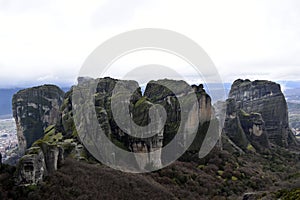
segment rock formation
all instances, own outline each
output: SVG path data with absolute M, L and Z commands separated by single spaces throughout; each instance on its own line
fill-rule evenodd
M 177 98 L 183 96 L 188 95 L 189 89 L 191 93 L 195 93 L 198 101 L 199 113 L 192 111 L 189 114 L 193 122 L 193 115 L 196 121 L 199 117 L 200 122 L 199 127 L 210 120 L 212 112 L 211 100 L 204 90 L 202 85 L 189 87 L 186 83 L 182 81 L 166 80 L 152 81 L 148 83 L 143 96 L 139 87 L 129 98 L 129 102 L 123 101 L 124 93 L 120 92 L 114 93 L 114 89 L 118 80 L 109 78 L 97 79 L 96 80 L 80 78 L 78 87 L 85 87 L 89 84 L 93 84 L 97 81 L 97 90 L 95 95 L 95 107 L 97 114 L 98 120 L 106 134 L 114 144 L 123 149 L 132 152 L 140 153 L 141 152 L 150 154 L 149 156 L 143 157 L 141 163 L 137 163 L 142 169 L 151 163 L 153 166 L 161 166 L 161 157 L 157 154 L 152 154 L 150 152 L 159 151 L 172 140 L 178 131 L 181 119 L 180 106 Z M 141 139 L 138 137 L 133 137 L 127 134 L 129 132 L 118 126 L 116 120 L 116 116 L 120 115 L 129 107 L 130 116 L 127 118 L 132 118 L 133 122 L 140 126 L 145 126 L 152 122 L 149 117 L 149 108 L 154 105 L 159 105 L 163 106 L 167 114 L 167 120 L 161 131 L 154 134 L 154 136 Z M 72 101 L 71 93 L 65 100 L 69 105 L 63 106 L 62 117 L 62 125 L 66 133 L 70 135 L 75 132 L 72 120 Z M 196 140 L 189 150 L 198 151 L 201 145 L 201 141 L 205 135 L 205 129 L 199 129 Z M 131 87 L 138 86 L 137 82 L 133 81 L 122 81 L 121 87 L 125 90 Z M 113 98 L 120 98 L 117 104 L 112 104 L 112 106 L 118 106 L 117 115 L 113 117 L 111 102 Z M 176 95 L 169 89 L 164 86 L 177 87 Z M 194 123 L 185 121 L 185 129 L 190 129 L 189 123 Z M 150 134 L 153 129 L 144 130 L 143 134 Z M 114 155 L 114 160 L 118 160 L 118 155 Z M 154 126 L 159 126 L 162 124 L 157 124 Z M 186 104 L 190 103 L 187 100 Z M 87 119 L 80 119 L 82 121 Z
M 236 101 L 233 99 L 228 99 L 226 102 L 227 109 L 226 112 L 226 117 L 224 125 L 223 134 L 229 137 L 232 142 L 244 151 L 251 151 L 255 149 L 261 152 L 269 149 L 270 147 L 269 142 L 265 128 L 265 124 L 261 116 L 261 114 L 257 113 L 246 113 L 244 110 L 236 108 Z
M 14 96 L 14 115 L 19 128 L 18 133 L 19 137 L 25 136 L 25 142 L 21 141 L 22 145 L 33 146 L 27 150 L 24 157 L 20 160 L 18 174 L 19 183 L 26 184 L 37 184 L 47 175 L 52 173 L 63 161 L 64 155 L 72 156 L 77 159 L 85 159 L 87 153 L 80 140 L 85 136 L 78 137 L 77 130 L 74 124 L 73 107 L 72 100 L 74 87 L 79 87 L 88 88 L 89 84 L 97 84 L 95 95 L 95 108 L 98 120 L 108 138 L 118 147 L 130 152 L 142 153 L 146 153 L 150 156 L 143 156 L 136 165 L 142 168 L 160 166 L 162 163 L 160 154 L 153 154 L 150 152 L 159 151 L 173 139 L 179 129 L 181 117 L 180 108 L 178 97 L 187 95 L 188 91 L 195 93 L 195 100 L 198 101 L 199 113 L 192 110 L 188 114 L 191 118 L 190 122 L 185 120 L 183 128 L 188 129 L 191 122 L 199 119 L 199 129 L 195 141 L 191 146 L 189 150 L 197 153 L 204 138 L 206 129 L 212 114 L 212 110 L 210 97 L 206 93 L 202 85 L 198 86 L 194 85 L 190 87 L 185 82 L 169 80 L 151 81 L 147 86 L 143 97 L 139 86 L 130 97 L 128 103 L 117 99 L 117 104 L 111 105 L 112 98 L 124 97 L 124 93 L 120 92 L 114 93 L 114 89 L 118 80 L 110 78 L 92 79 L 88 78 L 80 78 L 78 86 L 74 86 L 70 91 L 66 93 L 64 100 L 61 99 L 62 94 L 56 87 L 50 86 L 44 86 L 25 90 L 20 92 Z M 149 108 L 155 104 L 160 105 L 164 107 L 167 113 L 167 120 L 163 129 L 151 137 L 143 138 L 134 137 L 127 134 L 126 130 L 120 128 L 115 119 L 112 112 L 113 106 L 118 106 L 117 114 L 121 113 L 123 109 L 129 108 L 130 117 L 137 125 L 142 127 L 149 124 L 151 121 L 149 117 Z M 127 89 L 133 86 L 138 86 L 137 82 L 133 81 L 122 81 L 122 89 Z M 29 119 L 39 125 L 40 130 L 32 129 L 29 122 Z M 179 88 L 176 95 L 166 86 Z M 114 160 L 118 160 L 118 157 L 123 155 L 114 155 Z M 28 135 L 39 140 L 34 142 Z M 151 128 L 143 134 L 151 133 Z M 90 120 L 88 117 L 80 120 Z M 59 113 L 58 108 L 62 104 Z M 191 103 L 186 100 L 185 104 Z M 88 127 L 92 129 L 93 125 Z
M 47 171 L 45 163 L 45 158 L 43 153 L 39 147 L 34 147 L 36 148 L 30 148 L 26 153 L 20 160 L 18 166 L 18 171 L 17 178 L 18 184 L 28 185 L 33 184 L 37 184 L 42 182 L 44 177 L 47 173 Z
M 32 184 L 37 184 L 42 182 L 44 177 L 51 174 L 58 169 L 64 161 L 64 149 L 60 146 L 56 144 L 52 145 L 47 143 L 42 143 L 40 146 L 36 145 L 28 149 L 23 157 L 19 160 L 17 175 L 19 184 L 25 184 L 23 185 Z
M 209 95 L 205 91 L 202 85 L 189 87 L 184 81 L 167 80 L 149 81 L 143 95 L 136 81 L 120 81 L 110 78 L 91 79 L 87 78 L 79 78 L 79 84 L 66 93 L 65 98 L 61 99 L 61 93 L 57 88 L 52 86 L 52 91 L 45 92 L 44 86 L 19 92 L 14 98 L 14 114 L 17 123 L 21 128 L 18 133 L 23 133 L 25 137 L 36 132 L 31 132 L 30 122 L 35 119 L 41 128 L 39 137 L 45 136 L 36 141 L 21 160 L 19 166 L 19 181 L 25 183 L 38 183 L 45 175 L 50 174 L 62 163 L 66 155 L 71 156 L 79 160 L 87 159 L 88 153 L 81 143 L 86 136 L 77 134 L 77 128 L 74 123 L 74 105 L 78 109 L 84 109 L 83 105 L 87 103 L 72 104 L 74 100 L 74 89 L 89 89 L 89 84 L 96 84 L 96 91 L 92 94 L 94 98 L 94 105 L 98 122 L 111 142 L 125 151 L 149 154 L 141 159 L 131 158 L 134 162 L 139 159 L 138 167 L 146 169 L 149 165 L 153 167 L 162 165 L 163 154 L 151 154 L 155 151 L 160 152 L 162 148 L 170 143 L 178 132 L 187 131 L 197 120 L 198 128 L 196 137 L 187 152 L 197 155 L 209 126 L 213 121 L 214 113 Z M 295 142 L 289 132 L 286 102 L 278 84 L 267 81 L 248 81 L 236 80 L 233 85 L 229 97 L 226 103 L 226 111 L 225 122 L 223 133 L 223 138 L 227 138 L 226 145 L 230 144 L 237 150 L 241 152 L 253 151 L 264 152 L 269 150 L 272 144 L 286 146 Z M 128 117 L 137 125 L 142 127 L 151 123 L 150 108 L 154 105 L 162 106 L 166 112 L 166 122 L 160 131 L 150 137 L 140 138 L 128 134 L 129 127 L 119 127 L 119 123 L 125 123 L 125 121 L 118 122 L 117 117 L 128 109 L 129 113 Z M 182 130 L 178 130 L 181 123 L 182 104 L 189 104 L 194 103 L 189 99 L 180 103 L 182 96 L 188 96 L 195 93 L 198 109 L 192 109 L 185 113 L 190 119 L 183 122 Z M 80 120 L 83 122 L 91 119 L 91 113 L 82 110 L 84 114 Z M 94 143 L 99 139 L 92 123 L 85 132 L 95 132 Z M 113 162 L 117 162 L 120 155 L 110 155 Z M 131 89 L 135 88 L 129 96 L 123 92 Z M 143 134 L 149 134 L 153 129 L 145 129 Z M 38 94 L 38 98 L 33 98 L 31 90 Z M 114 90 L 118 83 L 122 90 L 118 91 Z M 159 128 L 161 121 L 153 124 Z M 225 110 L 221 104 L 217 110 Z M 185 143 L 186 138 L 178 138 Z M 176 88 L 176 93 L 169 88 Z M 57 107 L 61 104 L 60 113 Z M 112 105 L 112 100 L 118 103 Z M 39 116 L 41 120 L 32 117 Z M 35 92 L 40 89 L 44 92 Z M 52 94 L 50 99 L 47 93 Z M 117 113 L 112 113 L 115 108 Z M 24 98 L 29 94 L 30 98 Z M 45 126 L 53 124 L 47 128 Z M 164 115 L 163 111 L 160 116 Z
M 203 141 L 208 129 L 209 123 L 213 115 L 213 110 L 210 97 L 204 89 L 202 84 L 198 85 L 192 85 L 192 90 L 190 91 L 189 86 L 187 88 L 183 81 L 177 81 L 165 79 L 164 80 L 152 81 L 147 84 L 144 95 L 148 100 L 154 104 L 158 104 L 164 107 L 166 111 L 167 115 L 167 119 L 166 123 L 164 127 L 163 136 L 163 146 L 166 146 L 174 137 L 176 133 L 188 130 L 191 126 L 188 121 L 182 121 L 186 124 L 184 130 L 179 130 L 180 125 L 181 121 L 181 109 L 179 101 L 179 98 L 183 96 L 188 96 L 189 92 L 195 92 L 198 102 L 198 113 L 196 109 L 192 109 L 190 113 L 186 117 L 192 121 L 199 120 L 198 129 L 197 134 L 193 142 L 187 151 L 197 156 Z M 172 86 L 178 88 L 175 95 L 168 87 L 172 88 Z M 190 100 L 185 100 L 181 103 L 186 104 L 191 103 Z M 183 142 L 186 139 L 182 138 Z
M 138 86 L 130 96 L 123 92 L 138 84 L 134 81 L 121 81 L 121 91 L 113 91 L 119 81 L 111 78 L 92 79 L 88 78 L 79 78 L 78 85 L 73 87 L 60 101 L 60 110 L 56 120 L 49 121 L 49 115 L 45 108 L 44 93 L 37 97 L 41 100 L 35 102 L 24 100 L 27 95 L 14 96 L 15 116 L 20 126 L 28 131 L 32 122 L 37 119 L 30 116 L 38 116 L 43 120 L 37 120 L 41 127 L 41 137 L 37 140 L 26 150 L 25 155 L 21 158 L 15 174 L 17 183 L 24 186 L 38 184 L 44 181 L 45 176 L 52 175 L 42 187 L 23 187 L 30 198 L 42 199 L 35 192 L 46 193 L 45 199 L 49 198 L 61 188 L 60 194 L 61 198 L 78 198 L 78 193 L 83 193 L 81 199 L 87 199 L 91 193 L 90 187 L 99 186 L 99 182 L 90 179 L 101 180 L 101 184 L 105 187 L 103 191 L 109 191 L 108 197 L 115 192 L 116 183 L 119 188 L 123 188 L 125 192 L 132 189 L 133 184 L 140 191 L 140 183 L 146 182 L 146 190 L 142 190 L 142 197 L 152 192 L 147 189 L 152 186 L 156 188 L 166 189 L 177 198 L 197 199 L 218 198 L 227 198 L 237 199 L 240 194 L 243 199 L 252 199 L 265 197 L 266 193 L 257 191 L 264 190 L 277 185 L 281 188 L 282 177 L 289 177 L 283 182 L 291 184 L 298 180 L 299 154 L 292 152 L 288 149 L 278 146 L 289 147 L 297 142 L 290 133 L 288 125 L 286 103 L 278 85 L 268 81 L 260 81 L 238 80 L 233 84 L 229 99 L 225 102 L 219 102 L 216 109 L 212 108 L 210 98 L 201 85 L 191 87 L 181 81 L 166 80 L 150 81 L 143 94 Z M 76 109 L 83 113 L 81 121 L 87 121 L 90 125 L 85 131 L 95 131 L 91 117 L 91 113 L 84 109 L 85 103 L 91 103 L 96 114 L 96 120 L 112 143 L 125 151 L 149 154 L 141 159 L 133 158 L 133 162 L 139 159 L 138 167 L 146 169 L 159 166 L 164 159 L 163 154 L 150 154 L 154 152 L 162 152 L 161 149 L 175 140 L 178 133 L 188 130 L 195 122 L 199 124 L 196 138 L 186 153 L 176 162 L 170 166 L 152 173 L 144 175 L 128 175 L 138 179 L 124 179 L 128 174 L 85 162 L 78 162 L 74 160 L 84 160 L 90 163 L 96 163 L 95 159 L 91 156 L 82 143 L 85 135 L 77 136 L 81 126 L 75 126 L 76 117 Z M 128 117 L 137 125 L 143 127 L 151 123 L 151 108 L 155 105 L 159 105 L 161 109 L 166 111 L 166 123 L 154 136 L 142 138 L 126 134 L 130 127 L 126 126 L 121 128 L 115 114 L 122 116 L 125 109 L 129 109 Z M 217 147 L 205 158 L 199 160 L 198 153 L 208 128 L 214 121 L 215 117 L 225 121 L 222 138 L 224 152 Z M 76 105 L 76 88 L 89 89 L 89 83 L 98 85 L 92 95 L 95 99 L 90 102 L 80 102 Z M 181 102 L 181 96 L 190 97 L 190 92 L 196 95 L 197 104 L 185 113 L 189 120 L 182 119 L 182 105 L 195 103 L 188 98 L 186 102 Z M 111 154 L 111 162 L 117 162 L 120 155 Z M 153 128 L 143 130 L 142 134 L 150 134 Z M 153 124 L 159 127 L 163 120 Z M 92 143 L 98 142 L 96 134 Z M 187 137 L 177 139 L 185 142 Z M 176 87 L 176 93 L 169 88 Z M 117 99 L 118 104 L 110 104 Z M 60 172 L 52 174 L 57 168 Z M 160 116 L 164 116 L 164 112 L 159 112 Z M 183 129 L 179 129 L 182 120 Z M 218 137 L 219 125 L 216 130 Z M 180 162 L 191 160 L 195 162 Z M 82 183 L 87 189 L 83 190 Z M 117 108 L 116 114 L 112 111 Z M 236 151 L 243 155 L 237 155 Z M 234 152 L 228 150 L 233 148 Z M 100 179 L 96 177 L 105 177 Z M 256 191 L 251 193 L 247 191 Z
M 297 143 L 289 127 L 287 103 L 283 94 L 280 89 L 280 85 L 269 81 L 256 81 L 244 80 L 238 79 L 233 84 L 227 102 L 227 114 L 224 127 L 224 133 L 234 142 L 240 147 L 245 150 L 253 148 L 250 145 L 259 150 L 267 149 L 270 147 L 270 143 L 278 146 L 288 147 Z
M 22 155 L 28 147 L 29 148 L 33 143 L 44 135 L 45 128 L 56 123 L 60 114 L 59 110 L 61 105 L 63 101 L 64 92 L 56 86 L 52 85 L 42 85 L 44 86 L 35 87 L 23 90 L 20 91 L 13 96 L 13 115 L 15 119 L 17 127 L 17 133 L 19 144 L 19 148 Z
M 75 159 L 81 159 L 77 155 L 77 147 L 79 146 L 75 140 L 69 139 L 64 139 L 62 133 L 58 133 L 55 126 L 51 124 L 44 132 L 44 137 L 38 140 L 33 143 L 32 147 L 26 150 L 25 154 L 20 160 L 18 166 L 17 174 L 18 184 L 26 185 L 31 184 L 37 184 L 43 181 L 45 176 L 50 175 L 58 169 L 64 162 L 64 158 L 66 153 L 70 156 L 72 155 Z M 79 154 L 82 155 L 82 150 Z

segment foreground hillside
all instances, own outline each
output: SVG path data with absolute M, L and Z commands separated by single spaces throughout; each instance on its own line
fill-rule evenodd
M 221 151 L 214 151 L 209 156 L 202 160 L 198 159 L 188 162 L 178 161 L 166 168 L 158 171 L 146 174 L 133 174 L 121 172 L 96 163 L 91 162 L 77 161 L 70 158 L 66 159 L 61 168 L 53 174 L 45 179 L 44 183 L 37 186 L 19 187 L 14 185 L 13 174 L 15 168 L 7 167 L 3 167 L 0 177 L 0 199 L 93 199 L 228 199 L 242 199 L 243 196 L 251 196 L 255 199 L 275 199 L 281 197 L 287 197 L 281 199 L 296 199 L 300 194 L 300 159 L 299 154 L 295 154 L 282 150 L 263 155 L 254 154 L 242 155 L 232 155 L 225 150 Z

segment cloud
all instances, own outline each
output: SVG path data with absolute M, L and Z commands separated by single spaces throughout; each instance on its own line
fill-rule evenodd
M 107 1 L 103 4 L 97 7 L 92 16 L 91 21 L 93 27 L 98 28 L 108 27 L 115 26 L 121 26 L 132 21 L 136 14 L 137 9 L 144 9 L 145 4 L 148 4 L 147 1 L 141 0 L 132 0 L 128 1 L 120 0 L 116 0 L 112 1 Z
M 9 85 L 18 85 L 30 82 L 34 84 L 41 82 L 41 77 L 47 77 L 47 81 L 55 83 L 66 80 L 75 80 L 80 67 L 88 55 L 99 45 L 104 41 L 115 35 L 132 29 L 153 27 L 173 30 L 183 34 L 197 42 L 210 56 L 218 68 L 223 80 L 230 82 L 237 78 L 251 77 L 256 79 L 293 80 L 298 80 L 300 60 L 300 2 L 296 0 L 281 1 L 277 0 L 255 0 L 241 1 L 237 0 L 219 1 L 215 0 L 209 1 L 193 0 L 186 2 L 173 0 L 159 1 L 140 1 L 136 0 L 130 1 L 112 0 L 99 1 L 95 0 L 85 1 L 57 1 L 31 0 L 27 1 L 7 0 L 0 0 L 0 86 Z M 141 62 L 138 57 L 137 63 Z

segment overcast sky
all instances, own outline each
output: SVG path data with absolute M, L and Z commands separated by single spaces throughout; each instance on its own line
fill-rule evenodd
M 47 1 L 41 0 L 0 0 L 0 87 L 21 87 L 46 83 L 53 83 L 61 85 L 68 85 L 73 84 L 84 61 L 91 52 L 104 41 L 117 34 L 134 29 L 143 28 L 160 28 L 172 30 L 183 34 L 198 43 L 208 54 L 215 64 L 224 82 L 231 82 L 237 78 L 281 80 L 299 80 L 300 70 L 300 0 L 253 0 L 243 1 L 239 0 L 199 1 L 154 0 L 150 1 L 134 0 L 110 0 L 102 1 L 96 0 L 82 1 L 70 0 L 66 1 L 58 0 Z M 184 69 L 178 69 L 178 73 L 185 73 Z

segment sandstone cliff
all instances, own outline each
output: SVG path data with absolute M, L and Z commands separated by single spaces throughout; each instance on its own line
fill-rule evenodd
M 31 146 L 33 143 L 44 135 L 44 130 L 50 125 L 56 124 L 60 114 L 60 107 L 63 101 L 64 92 L 56 86 L 52 85 L 42 85 L 44 86 L 35 87 L 23 90 L 20 91 L 13 96 L 13 115 L 15 119 L 17 127 L 17 133 L 19 144 L 19 148 L 22 155 L 27 148 Z

